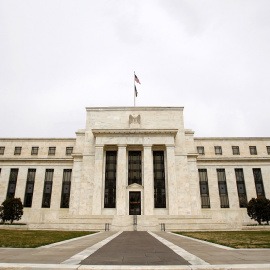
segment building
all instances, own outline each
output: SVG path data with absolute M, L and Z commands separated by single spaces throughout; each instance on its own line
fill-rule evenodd
M 8 138 L 0 139 L 0 203 L 8 197 L 20 197 L 24 205 L 24 213 L 22 221 L 27 223 L 29 228 L 56 229 L 73 229 L 104 230 L 105 224 L 109 224 L 111 230 L 133 230 L 135 222 L 138 230 L 159 230 L 165 226 L 166 230 L 200 230 L 241 228 L 243 224 L 252 223 L 246 212 L 245 204 L 253 197 L 270 195 L 270 138 L 194 138 L 194 131 L 184 128 L 183 107 L 102 107 L 98 108 L 87 108 L 86 128 L 76 131 L 76 138 Z

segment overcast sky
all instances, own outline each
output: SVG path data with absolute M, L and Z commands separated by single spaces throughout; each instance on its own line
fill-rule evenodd
M 185 128 L 194 129 L 196 137 L 228 136 L 265 137 L 270 136 L 270 115 L 269 111 L 270 89 L 270 0 L 106 0 L 42 0 L 26 0 L 22 1 L 0 0 L 0 137 L 74 137 L 77 130 L 85 127 L 85 107 L 98 106 L 133 106 L 133 75 L 135 71 L 142 84 L 138 86 L 137 106 L 184 106 Z

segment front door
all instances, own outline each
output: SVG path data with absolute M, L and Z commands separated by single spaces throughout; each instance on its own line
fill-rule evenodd
M 137 192 L 138 191 L 134 192 L 129 192 L 129 215 L 141 215 L 141 192 Z

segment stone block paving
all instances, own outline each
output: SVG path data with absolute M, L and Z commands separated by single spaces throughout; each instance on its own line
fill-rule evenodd
M 124 232 L 98 250 L 80 263 L 80 264 L 85 265 L 190 265 L 190 263 L 185 260 L 159 241 L 146 232 L 139 232 L 136 231 L 132 232 Z

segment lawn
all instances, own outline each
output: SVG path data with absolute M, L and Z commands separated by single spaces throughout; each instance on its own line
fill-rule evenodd
M 182 235 L 191 237 L 203 240 L 210 242 L 219 244 L 234 248 L 270 248 L 270 231 L 209 231 L 205 232 L 175 232 Z
M 0 229 L 0 247 L 8 247 L 33 248 L 53 243 L 69 239 L 86 235 L 94 233 L 95 232 L 83 231 L 45 231 L 23 230 L 10 230 Z

